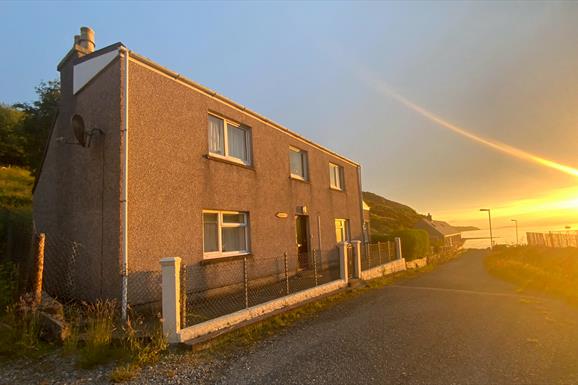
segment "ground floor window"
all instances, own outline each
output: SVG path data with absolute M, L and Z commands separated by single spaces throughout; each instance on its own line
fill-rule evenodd
M 248 213 L 244 212 L 204 210 L 203 213 L 203 232 L 204 258 L 215 258 L 234 255 L 245 254 L 249 252 Z
M 350 241 L 349 221 L 346 219 L 335 219 L 336 243 L 337 242 L 338 243 L 346 241 Z

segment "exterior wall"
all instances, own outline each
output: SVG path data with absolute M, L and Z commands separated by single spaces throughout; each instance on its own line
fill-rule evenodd
M 181 256 L 184 264 L 196 264 L 203 261 L 202 209 L 245 211 L 249 213 L 251 257 L 255 259 L 279 256 L 285 251 L 296 254 L 295 215 L 299 206 L 307 206 L 310 219 L 311 247 L 318 248 L 317 215 L 321 220 L 321 247 L 325 252 L 322 258 L 337 258 L 334 218 L 349 218 L 352 239 L 362 239 L 361 194 L 356 166 L 275 128 L 239 110 L 173 79 L 137 61 L 131 61 L 129 72 L 129 162 L 128 201 L 129 265 L 134 269 L 158 271 L 160 258 Z M 250 127 L 252 138 L 252 167 L 244 167 L 208 158 L 208 115 L 210 111 Z M 308 151 L 309 182 L 294 180 L 289 177 L 289 145 Z M 331 190 L 329 186 L 329 161 L 344 167 L 345 192 Z M 288 212 L 288 218 L 282 219 L 275 216 L 277 212 Z
M 72 61 L 68 61 L 61 69 L 61 100 L 58 119 L 50 138 L 45 158 L 33 196 L 33 208 L 36 231 L 47 233 L 47 241 L 45 271 L 46 289 L 60 296 L 71 295 L 78 298 L 90 300 L 100 296 L 116 297 L 120 292 L 120 282 L 118 260 L 119 236 L 119 165 L 120 105 L 120 62 L 117 58 L 77 95 L 72 95 Z M 71 116 L 76 113 L 81 114 L 88 129 L 98 128 L 104 131 L 105 135 L 95 135 L 89 148 L 73 145 L 76 141 L 70 125 Z

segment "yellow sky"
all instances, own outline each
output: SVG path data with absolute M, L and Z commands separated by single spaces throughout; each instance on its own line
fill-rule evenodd
M 537 193 L 532 197 L 516 200 L 503 202 L 497 201 L 491 206 L 492 216 L 495 220 L 503 220 L 518 219 L 527 226 L 548 225 L 575 225 L 578 221 L 578 187 L 556 189 L 544 192 Z M 435 213 L 439 216 L 456 224 L 470 224 L 473 222 L 485 221 L 487 218 L 478 211 L 480 207 L 466 205 Z
M 501 222 L 509 223 L 511 219 L 517 219 L 523 221 L 525 226 L 573 224 L 578 222 L 578 187 L 553 188 L 545 183 L 543 189 L 538 191 L 529 189 L 527 197 L 520 199 L 507 201 L 499 200 L 487 202 L 484 206 L 491 208 L 493 218 Z M 517 147 L 476 133 L 464 127 L 455 124 L 437 114 L 410 100 L 393 89 L 375 73 L 362 66 L 358 66 L 358 76 L 367 86 L 383 96 L 391 98 L 423 118 L 449 131 L 484 147 L 522 161 L 578 178 L 578 169 L 568 165 L 540 156 Z M 452 202 L 451 209 L 439 212 L 435 214 L 455 224 L 470 224 L 484 220 L 479 214 L 479 207 L 471 205 L 459 207 L 461 202 Z M 523 186 L 519 186 L 520 190 L 524 191 Z

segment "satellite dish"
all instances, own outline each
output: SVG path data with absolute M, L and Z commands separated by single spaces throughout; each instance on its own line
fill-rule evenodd
M 71 122 L 71 124 L 73 132 L 77 140 L 81 146 L 86 147 L 87 143 L 87 138 L 85 126 L 83 118 L 80 115 L 76 114 L 72 117 Z

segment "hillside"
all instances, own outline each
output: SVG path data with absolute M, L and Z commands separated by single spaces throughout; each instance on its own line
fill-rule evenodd
M 369 192 L 363 192 L 363 198 L 366 204 L 370 206 L 370 216 L 371 230 L 373 234 L 386 234 L 399 229 L 412 228 L 422 216 L 410 207 L 394 201 L 389 200 L 376 194 Z
M 5 259 L 18 259 L 28 255 L 28 249 L 31 237 L 32 225 L 31 203 L 32 197 L 31 191 L 33 183 L 33 178 L 27 170 L 17 167 L 0 167 L 0 263 Z
M 387 234 L 397 230 L 404 229 L 413 228 L 420 218 L 426 217 L 416 212 L 413 208 L 394 201 L 389 200 L 376 194 L 369 192 L 363 192 L 363 198 L 366 204 L 370 206 L 370 216 L 371 230 L 372 234 Z M 474 230 L 478 230 L 478 228 L 471 226 L 454 227 L 459 231 Z

